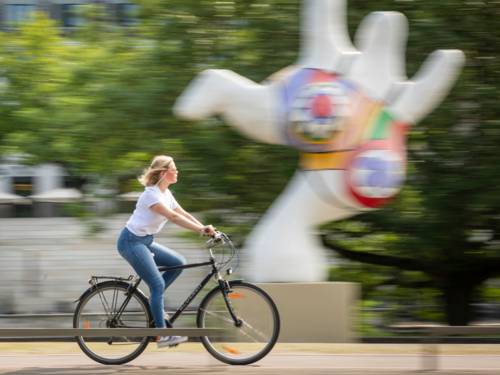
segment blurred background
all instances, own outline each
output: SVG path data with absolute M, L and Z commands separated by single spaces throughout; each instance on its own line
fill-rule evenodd
M 136 178 L 156 154 L 173 155 L 180 173 L 179 183 L 171 188 L 184 207 L 231 234 L 241 246 L 255 223 L 287 183 L 297 166 L 298 152 L 290 148 L 256 143 L 236 133 L 217 118 L 194 124 L 172 117 L 173 102 L 199 70 L 213 67 L 230 69 L 258 82 L 295 61 L 299 48 L 300 0 L 184 0 L 102 1 L 26 0 L 0 2 L 0 314 L 72 312 L 74 301 L 86 287 L 89 274 L 111 272 L 127 276 L 131 271 L 115 250 L 115 239 L 141 188 Z M 398 322 L 437 322 L 459 325 L 500 320 L 500 90 L 500 1 L 352 0 L 348 2 L 348 25 L 352 37 L 363 16 L 375 10 L 394 10 L 406 14 L 410 29 L 407 51 L 408 76 L 412 76 L 428 54 L 439 48 L 456 48 L 465 51 L 467 62 L 458 82 L 444 103 L 422 122 L 410 130 L 408 148 L 408 181 L 398 198 L 382 210 L 327 225 L 320 229 L 330 237 L 330 281 L 355 281 L 363 284 L 359 333 L 363 338 L 392 335 L 389 325 Z M 160 241 L 186 254 L 190 261 L 204 256 L 196 249 L 201 241 L 171 227 Z M 185 296 L 195 275 L 186 273 L 171 293 L 171 305 Z

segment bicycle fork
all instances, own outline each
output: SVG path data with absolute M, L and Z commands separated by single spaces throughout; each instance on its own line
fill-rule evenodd
M 222 292 L 225 303 L 227 308 L 236 327 L 241 327 L 243 323 L 242 320 L 237 317 L 235 313 L 232 305 L 230 299 L 229 294 L 233 293 L 232 292 L 229 282 L 221 278 L 217 281 L 219 282 L 219 286 Z

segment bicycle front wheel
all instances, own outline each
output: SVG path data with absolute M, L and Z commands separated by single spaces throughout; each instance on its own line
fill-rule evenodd
M 148 302 L 145 296 L 137 290 L 133 293 L 121 314 L 117 316 L 119 310 L 128 296 L 129 283 L 116 281 L 108 281 L 99 284 L 89 289 L 81 297 L 74 314 L 73 327 L 82 329 L 97 328 L 151 328 L 151 315 Z M 144 351 L 150 341 L 150 337 L 116 337 L 112 336 L 103 338 L 80 336 L 76 337 L 78 344 L 84 353 L 92 359 L 102 364 L 115 365 L 126 363 L 134 359 Z
M 220 336 L 204 336 L 200 338 L 207 351 L 220 361 L 234 365 L 245 365 L 258 361 L 268 354 L 275 344 L 279 336 L 280 324 L 279 314 L 275 304 L 266 292 L 252 284 L 240 281 L 230 281 L 230 291 L 223 291 L 218 287 L 209 292 L 200 304 L 197 319 L 197 325 L 201 328 L 221 328 L 225 332 Z

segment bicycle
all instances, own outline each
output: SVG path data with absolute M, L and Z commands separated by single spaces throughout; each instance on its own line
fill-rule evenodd
M 228 276 L 232 274 L 232 268 L 228 267 L 237 253 L 233 244 L 227 235 L 219 231 L 205 243 L 209 253 L 209 261 L 170 267 L 159 267 L 159 271 L 211 266 L 211 270 L 170 318 L 165 320 L 168 328 L 172 325 L 214 276 L 217 285 L 204 296 L 197 309 L 196 323 L 198 328 L 224 328 L 223 335 L 205 336 L 200 337 L 202 344 L 211 355 L 222 362 L 233 365 L 246 365 L 260 360 L 270 352 L 278 339 L 280 328 L 280 318 L 276 305 L 267 293 L 253 284 L 240 280 L 226 280 L 220 273 L 225 269 Z M 147 297 L 138 287 L 142 280 L 139 276 L 131 275 L 127 278 L 108 276 L 91 276 L 89 282 L 91 286 L 80 297 L 74 313 L 73 328 L 151 328 L 155 326 Z M 138 357 L 147 347 L 153 337 L 116 337 L 96 338 L 79 336 L 75 338 L 79 346 L 86 355 L 97 362 L 108 365 L 124 364 Z M 222 261 L 217 261 L 213 248 L 222 246 Z M 225 252 L 227 248 L 232 253 L 226 258 Z

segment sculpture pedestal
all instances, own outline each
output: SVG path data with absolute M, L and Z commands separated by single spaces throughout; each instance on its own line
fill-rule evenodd
M 269 294 L 277 305 L 281 319 L 281 329 L 279 342 L 308 342 L 313 343 L 354 342 L 358 339 L 355 329 L 358 313 L 358 303 L 360 299 L 360 284 L 345 282 L 318 282 L 316 283 L 260 283 L 256 284 Z

